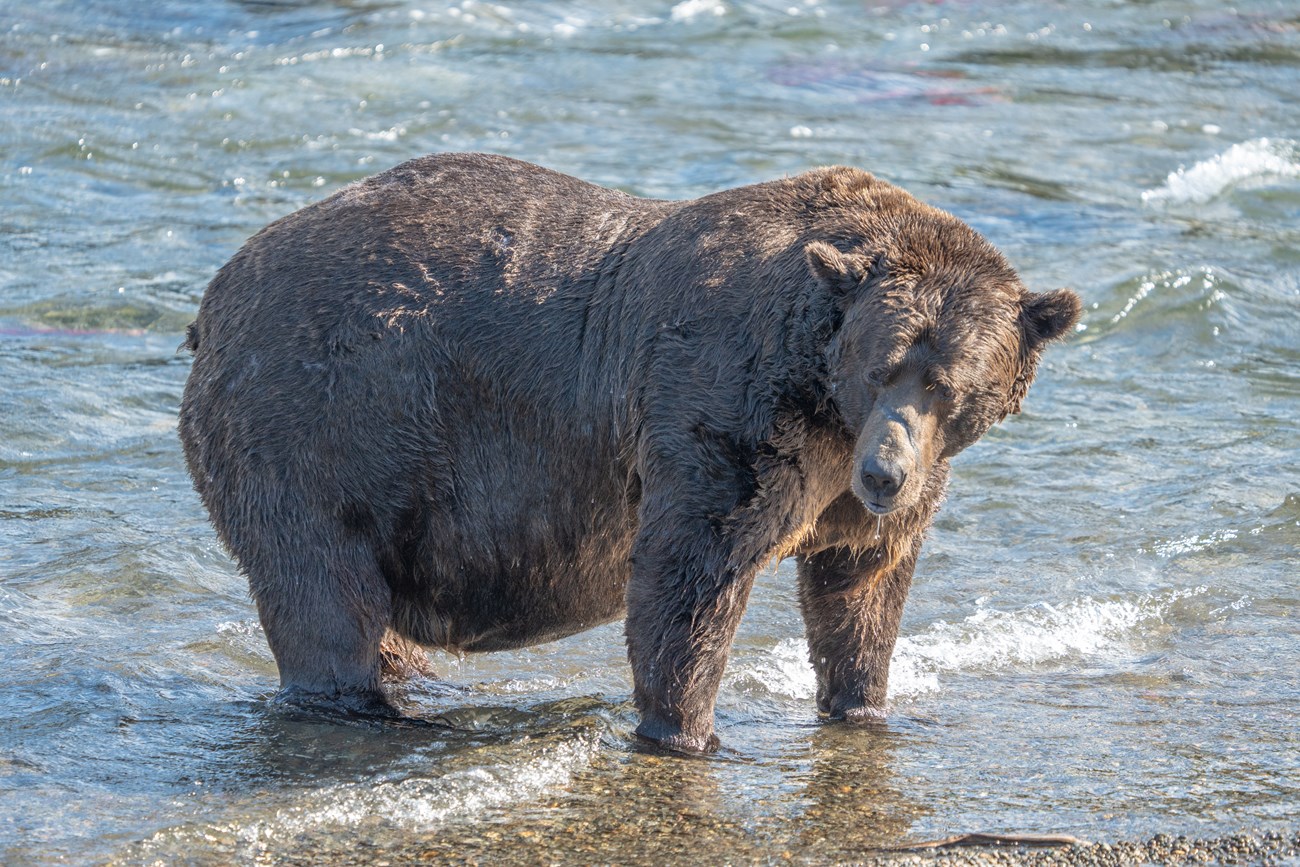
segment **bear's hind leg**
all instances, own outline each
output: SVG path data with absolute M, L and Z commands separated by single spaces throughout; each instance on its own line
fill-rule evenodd
M 397 714 L 381 687 L 381 644 L 390 620 L 391 593 L 369 548 L 358 540 L 339 545 L 337 537 L 312 538 L 313 534 L 301 534 L 278 548 L 290 554 L 270 557 L 268 563 L 244 562 L 259 616 L 280 673 L 281 687 L 277 700 L 297 705 L 331 708 L 369 715 L 392 716 Z

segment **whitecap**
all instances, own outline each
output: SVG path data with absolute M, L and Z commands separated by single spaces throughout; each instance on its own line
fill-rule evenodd
M 1176 171 L 1169 174 L 1162 186 L 1141 193 L 1142 202 L 1150 204 L 1166 204 L 1205 203 L 1225 192 L 1234 185 L 1253 178 L 1279 177 L 1292 178 L 1300 177 L 1300 153 L 1296 140 L 1259 138 L 1232 145 L 1224 152 L 1209 159 L 1198 162 L 1190 168 L 1181 167 Z
M 228 621 L 217 624 L 216 630 L 219 634 L 237 636 L 250 636 L 261 632 L 262 628 L 259 622 L 252 620 L 245 620 L 243 621 Z
M 958 624 L 939 621 L 918 635 L 901 637 L 895 649 L 894 665 L 935 674 L 976 670 L 1023 668 L 1064 661 L 1096 660 L 1122 654 L 1142 626 L 1162 619 L 1176 601 L 1207 592 L 1206 586 L 1154 595 L 1144 595 L 1129 599 L 1097 599 L 1085 596 L 1059 605 L 1043 602 L 1012 611 L 981 607 Z
M 780 641 L 773 647 L 756 653 L 748 653 L 736 659 L 729 669 L 727 687 L 748 691 L 756 690 L 779 697 L 795 699 L 807 699 L 816 695 L 816 678 L 809 659 L 808 647 L 804 639 L 787 638 Z
M 1056 605 L 1044 602 L 1013 610 L 1000 610 L 978 603 L 975 612 L 957 623 L 939 621 L 918 634 L 898 638 L 891 664 L 889 698 L 895 702 L 940 690 L 942 676 L 970 671 L 1013 670 L 1057 663 L 1104 659 L 1124 654 L 1143 627 L 1162 619 L 1177 600 L 1207 592 L 1205 586 L 1125 599 L 1101 599 L 1083 597 Z M 759 689 L 778 698 L 805 700 L 815 696 L 816 681 L 804 639 L 784 639 L 769 649 L 737 658 L 727 686 L 744 690 Z

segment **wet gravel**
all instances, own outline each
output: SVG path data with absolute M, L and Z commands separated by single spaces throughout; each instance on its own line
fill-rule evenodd
M 1300 832 L 1269 832 L 1258 834 L 1242 834 L 1203 839 L 1159 834 L 1141 842 L 1124 841 L 1033 850 L 1022 847 L 983 847 L 869 859 L 860 863 L 886 865 L 1081 865 L 1104 867 L 1115 865 L 1175 864 L 1218 864 L 1269 865 L 1300 864 Z
M 453 822 L 426 833 L 411 832 L 398 839 L 361 832 L 349 838 L 309 832 L 263 853 L 258 862 L 294 865 L 369 865 L 373 867 L 418 864 L 479 865 L 710 865 L 880 865 L 884 867 L 959 865 L 1096 865 L 1102 867 L 1156 864 L 1300 865 L 1300 829 L 1242 829 L 1240 833 L 1204 838 L 1159 834 L 1140 841 L 1086 839 L 1072 845 L 988 844 L 917 848 L 932 840 L 915 829 L 937 827 L 924 805 L 912 804 L 883 788 L 864 758 L 821 767 L 814 783 L 799 790 L 804 797 L 720 783 L 717 761 L 687 761 L 639 752 L 604 754 L 562 795 L 507 809 L 487 810 L 475 822 Z M 952 828 L 953 835 L 990 829 Z M 1068 827 L 1054 831 L 1084 837 Z
M 346 849 L 334 840 L 324 849 L 287 853 L 266 860 L 275 864 L 302 865 L 327 863 L 340 866 L 392 867 L 414 864 L 490 865 L 580 865 L 594 864 L 627 865 L 725 864 L 738 865 L 821 864 L 876 865 L 880 867 L 963 867 L 967 865 L 1080 865 L 1102 867 L 1155 864 L 1300 865 L 1300 831 L 1245 833 L 1204 839 L 1158 834 L 1144 841 L 1125 841 L 1044 848 L 1025 846 L 971 846 L 907 852 L 867 851 L 859 857 L 800 855 L 746 833 L 729 840 L 725 823 L 707 829 L 696 826 L 693 833 L 680 835 L 653 834 L 641 839 L 636 823 L 625 823 L 620 827 L 604 827 L 597 821 L 543 836 L 525 822 L 525 826 L 485 828 L 472 840 L 460 835 L 453 841 L 422 840 L 400 851 L 375 848 L 362 842 Z M 733 852 L 723 860 L 714 860 L 718 852 Z

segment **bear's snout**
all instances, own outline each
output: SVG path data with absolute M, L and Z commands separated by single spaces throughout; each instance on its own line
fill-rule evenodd
M 937 420 L 933 399 L 915 371 L 907 371 L 876 396 L 857 440 L 850 484 L 853 492 L 871 514 L 881 516 L 914 505 L 918 500 L 933 459 Z
M 857 464 L 851 487 L 868 511 L 875 515 L 884 515 L 911 504 L 917 485 L 911 483 L 919 469 L 917 463 L 918 456 L 907 440 L 905 429 L 893 424 L 892 436 L 887 436 L 873 448 L 865 449 Z
M 868 496 L 864 498 L 868 509 L 880 515 L 892 510 L 894 500 L 908 478 L 908 471 L 903 461 L 894 458 L 874 455 L 868 457 L 860 466 L 860 480 L 864 491 Z

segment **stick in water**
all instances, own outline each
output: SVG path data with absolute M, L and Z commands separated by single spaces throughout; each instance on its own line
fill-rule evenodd
M 1085 841 L 1068 834 L 1013 834 L 967 833 L 936 840 L 898 846 L 888 847 L 881 851 L 904 851 L 939 848 L 954 846 L 1001 845 L 1054 846 L 1076 845 L 1081 846 L 1090 845 Z

